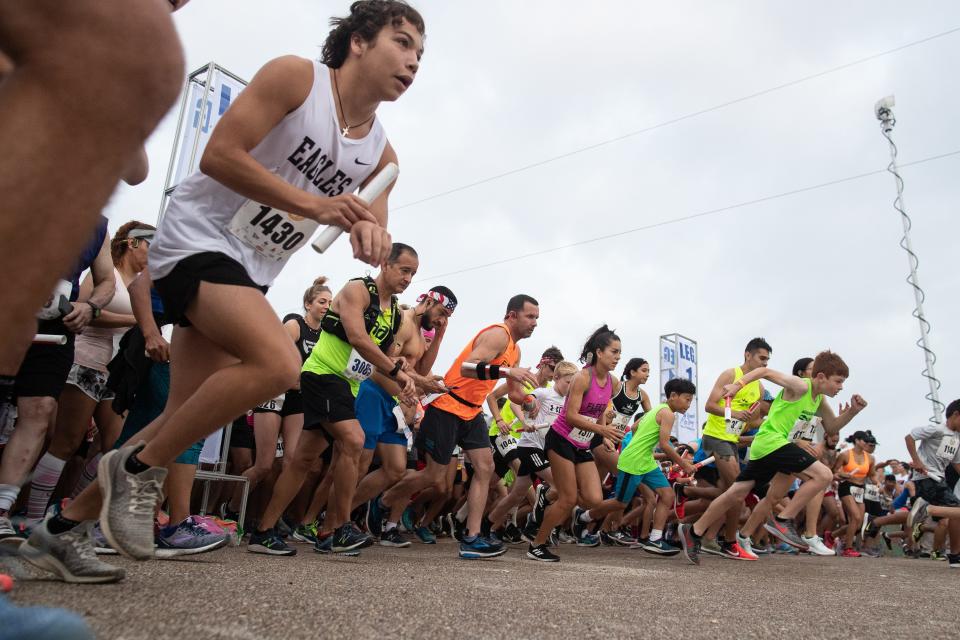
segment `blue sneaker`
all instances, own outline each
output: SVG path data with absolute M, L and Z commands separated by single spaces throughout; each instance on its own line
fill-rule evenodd
M 373 538 L 368 534 L 362 532 L 357 529 L 351 521 L 338 528 L 334 534 L 331 549 L 334 553 L 341 553 L 357 551 L 364 548 L 371 546 L 374 542 Z
M 296 554 L 296 549 L 286 544 L 278 533 L 275 527 L 262 532 L 259 532 L 255 530 L 251 532 L 250 538 L 247 549 L 253 553 L 280 556 L 292 556 Z
M 379 537 L 382 533 L 383 522 L 386 516 L 386 511 L 381 503 L 382 494 L 369 501 L 367 506 L 366 521 L 367 530 L 371 536 Z
M 576 546 L 587 547 L 598 547 L 601 543 L 600 537 L 596 534 L 585 532 L 577 539 Z
M 162 558 L 183 555 L 192 555 L 214 550 L 227 544 L 229 540 L 229 535 L 212 533 L 198 524 L 190 515 L 179 524 L 161 528 L 155 537 L 156 543 L 155 556 Z
M 654 542 L 647 540 L 643 543 L 642 549 L 650 553 L 666 556 L 671 556 L 679 554 L 681 552 L 681 548 L 675 546 L 662 538 Z
M 414 528 L 414 533 L 423 544 L 436 544 L 436 538 L 434 534 L 426 527 L 422 526 L 418 526 Z
M 466 559 L 477 559 L 497 557 L 505 553 L 506 549 L 502 543 L 495 542 L 481 536 L 464 536 L 459 548 L 459 557 Z
M 412 507 L 408 506 L 403 512 L 401 518 L 401 523 L 406 531 L 416 533 L 417 526 L 415 524 L 415 519 L 416 515 Z
M 333 554 L 332 546 L 334 535 L 332 532 L 325 534 L 318 534 L 316 543 L 314 545 L 314 551 L 323 555 Z M 360 555 L 360 550 L 343 552 L 335 554 L 342 556 L 355 557 Z

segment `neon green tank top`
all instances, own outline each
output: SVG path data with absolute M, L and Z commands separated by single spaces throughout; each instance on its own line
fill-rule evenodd
M 706 425 L 703 431 L 703 435 L 709 436 L 722 440 L 737 443 L 740 435 L 744 428 L 744 422 L 733 419 L 728 426 L 724 417 L 708 413 Z M 733 399 L 731 409 L 735 411 L 747 411 L 761 398 L 761 390 L 760 381 L 756 380 L 746 385 L 736 393 Z M 742 378 L 744 374 L 741 367 L 735 367 L 734 372 L 734 382 Z M 722 409 L 726 407 L 726 398 L 722 398 L 716 405 Z
M 511 404 L 508 398 L 500 412 L 502 419 L 510 426 L 510 433 L 515 439 L 519 439 L 523 425 L 522 421 L 515 415 L 512 409 Z M 502 435 L 496 421 L 492 421 L 488 434 L 490 436 L 497 436 Z M 528 394 L 532 393 L 536 388 L 528 383 L 524 383 L 524 391 Z
M 353 347 L 347 342 L 329 332 L 321 331 L 318 339 L 309 356 L 303 366 L 302 371 L 309 372 L 319 375 L 337 375 L 348 382 L 354 397 L 357 394 L 361 380 L 350 377 L 345 373 L 352 361 Z M 392 326 L 393 307 L 380 311 L 369 333 L 372 341 L 380 347 L 388 337 L 392 339 Z
M 773 403 L 767 417 L 760 427 L 750 447 L 750 460 L 760 459 L 782 447 L 790 442 L 789 434 L 796 427 L 803 427 L 811 422 L 816 415 L 822 399 L 820 394 L 815 399 L 812 395 L 812 380 L 806 379 L 807 389 L 806 393 L 796 401 L 790 402 L 783 399 L 783 390 L 778 394 Z
M 659 441 L 660 427 L 655 417 L 662 409 L 670 407 L 667 403 L 661 403 L 643 415 L 639 422 L 635 433 L 627 446 L 620 454 L 617 469 L 632 475 L 641 475 L 652 471 L 659 466 L 653 455 L 653 451 Z

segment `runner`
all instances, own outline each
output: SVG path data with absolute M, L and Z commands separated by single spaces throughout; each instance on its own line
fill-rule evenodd
M 255 451 L 260 452 L 253 464 L 241 474 L 248 479 L 247 491 L 252 494 L 255 488 L 272 473 L 276 459 L 272 453 L 277 451 L 278 436 L 282 436 L 284 451 L 295 452 L 303 427 L 303 400 L 298 384 L 277 397 L 260 404 L 253 410 L 254 424 Z M 297 347 L 302 363 L 306 360 L 319 338 L 320 323 L 330 304 L 332 292 L 325 284 L 327 278 L 319 276 L 303 295 L 304 316 L 295 313 L 287 315 L 283 321 L 283 326 Z M 239 482 L 229 502 L 221 508 L 221 517 L 236 521 L 244 488 Z M 282 466 L 288 466 L 291 455 L 282 457 Z
M 841 453 L 835 462 L 834 471 L 841 480 L 839 484 L 837 493 L 847 517 L 847 524 L 840 540 L 843 546 L 839 554 L 843 557 L 860 557 L 860 553 L 853 547 L 854 539 L 861 530 L 865 515 L 864 502 L 865 480 L 873 474 L 875 459 L 866 450 L 869 444 L 877 442 L 869 431 L 857 431 L 845 440 L 855 446 Z M 834 536 L 839 536 L 838 532 L 834 532 Z
M 645 414 L 635 426 L 632 437 L 619 456 L 618 473 L 614 497 L 605 501 L 597 507 L 590 509 L 590 517 L 596 520 L 609 513 L 623 512 L 635 496 L 640 485 L 644 484 L 656 493 L 656 504 L 651 531 L 648 538 L 639 544 L 643 550 L 660 555 L 676 555 L 681 550 L 665 540 L 663 534 L 668 517 L 674 508 L 675 494 L 654 455 L 654 449 L 658 446 L 667 459 L 678 465 L 687 475 L 694 476 L 696 469 L 692 462 L 686 459 L 671 445 L 670 440 L 676 413 L 687 413 L 697 389 L 691 381 L 675 377 L 664 385 L 664 394 L 667 400 Z
M 791 441 L 794 431 L 816 429 L 815 417 L 819 417 L 825 433 L 837 433 L 867 406 L 866 401 L 857 394 L 852 397 L 849 409 L 837 417 L 827 403 L 822 401 L 823 396 L 833 397 L 841 390 L 850 370 L 838 355 L 825 350 L 814 359 L 812 379 L 804 379 L 763 367 L 755 369 L 733 383 L 722 388 L 722 396 L 729 397 L 755 380 L 766 379 L 783 388 L 777 396 L 766 420 L 755 437 L 750 449 L 750 460 L 733 485 L 714 501 L 703 515 L 693 524 L 681 524 L 678 531 L 686 557 L 694 564 L 699 564 L 700 539 L 707 529 L 735 505 L 739 505 L 754 486 L 770 482 L 770 491 L 776 495 L 791 483 L 793 473 L 806 480 L 783 511 L 778 516 L 770 518 L 764 528 L 782 541 L 801 549 L 807 548 L 795 530 L 793 519 L 815 493 L 823 491 L 832 479 L 832 472 L 806 449 Z
M 511 298 L 508 303 L 503 323 L 492 325 L 482 330 L 464 348 L 444 377 L 444 384 L 448 392 L 427 405 L 417 436 L 417 445 L 424 450 L 427 465 L 423 470 L 407 476 L 383 495 L 379 503 L 387 507 L 406 506 L 414 493 L 433 487 L 439 494 L 445 494 L 449 466 L 453 461 L 453 452 L 457 444 L 462 448 L 473 468 L 468 495 L 467 533 L 460 542 L 459 556 L 466 559 L 487 558 L 503 554 L 506 550 L 500 542 L 481 536 L 482 517 L 487 501 L 490 481 L 493 474 L 493 457 L 480 405 L 493 388 L 497 379 L 507 378 L 509 386 L 509 399 L 523 406 L 529 400 L 523 390 L 523 384 L 537 385 L 537 378 L 527 369 L 518 367 L 520 350 L 516 343 L 532 335 L 539 316 L 539 304 L 529 295 L 520 294 Z
M 544 445 L 558 492 L 557 499 L 546 510 L 537 535 L 527 550 L 527 557 L 538 561 L 557 562 L 560 558 L 549 550 L 547 542 L 555 527 L 561 524 L 572 512 L 573 535 L 582 546 L 598 546 L 598 537 L 583 534 L 591 518 L 590 509 L 599 506 L 603 498 L 598 474 L 589 446 L 594 434 L 600 434 L 612 446 L 613 442 L 619 443 L 621 436 L 616 428 L 599 422 L 611 398 L 619 392 L 621 384 L 611 375 L 620 358 L 621 348 L 620 338 L 604 324 L 589 337 L 582 350 L 580 360 L 587 366 L 575 376 L 562 411 L 546 435 Z M 587 509 L 577 506 L 578 495 Z
M 375 280 L 368 276 L 350 280 L 336 295 L 322 320 L 319 339 L 303 366 L 300 380 L 304 409 L 303 430 L 296 448 L 275 484 L 273 493 L 257 530 L 251 533 L 248 551 L 284 556 L 295 555 L 296 550 L 285 543 L 275 528 L 280 517 L 300 490 L 316 459 L 332 444 L 337 443 L 334 451 L 333 482 L 325 518 L 314 548 L 319 552 L 352 552 L 372 544 L 372 539 L 355 528 L 350 521 L 351 506 L 357 485 L 358 467 L 365 435 L 355 413 L 355 400 L 361 383 L 377 370 L 396 380 L 401 398 L 408 402 L 413 400 L 414 382 L 403 370 L 403 360 L 389 357 L 402 319 L 396 296 L 408 287 L 418 268 L 417 253 L 407 245 L 395 242 L 386 263 Z
M 906 447 L 911 457 L 912 478 L 916 496 L 906 524 L 908 529 L 922 522 L 928 515 L 937 520 L 947 517 L 950 545 L 950 552 L 947 557 L 950 568 L 960 568 L 960 500 L 945 481 L 947 465 L 960 472 L 960 406 L 960 400 L 955 400 L 946 407 L 946 423 L 942 425 L 930 425 L 914 429 L 905 438 Z
M 170 397 L 163 414 L 139 435 L 146 445 L 135 444 L 103 456 L 98 481 L 104 495 L 92 487 L 34 533 L 33 545 L 55 559 L 62 579 L 83 579 L 88 565 L 80 523 L 101 514 L 102 529 L 114 549 L 139 560 L 153 557 L 153 507 L 160 497 L 165 465 L 187 447 L 247 410 L 295 385 L 301 359 L 263 294 L 294 251 L 302 247 L 319 224 L 337 225 L 349 231 L 355 258 L 384 268 L 392 247 L 386 228 L 388 192 L 368 204 L 348 192 L 365 184 L 376 172 L 397 159 L 375 114 L 380 102 L 396 100 L 408 89 L 418 70 L 424 30 L 421 15 L 405 4 L 387 1 L 353 3 L 350 17 L 338 19 L 324 46 L 322 63 L 288 56 L 267 63 L 217 123 L 201 160 L 201 170 L 181 182 L 171 200 L 150 251 L 150 271 L 170 316 L 179 322 L 172 344 Z M 369 355 L 389 371 L 393 363 L 373 348 Z
M 741 471 L 738 456 L 738 444 L 745 425 L 751 419 L 751 410 L 763 395 L 763 387 L 758 378 L 744 385 L 739 382 L 744 376 L 759 368 L 767 367 L 773 349 L 763 338 L 757 337 L 748 342 L 745 349 L 743 364 L 724 371 L 717 379 L 705 403 L 705 409 L 708 415 L 702 438 L 702 448 L 704 456 L 713 456 L 719 476 L 718 487 L 725 492 L 736 480 Z M 721 554 L 731 558 L 753 560 L 755 556 L 742 548 L 735 537 L 743 503 L 732 503 L 727 513 L 724 535 L 718 540 Z M 738 388 L 732 400 L 730 421 L 725 420 L 725 410 L 728 400 L 723 394 L 724 388 L 731 384 L 739 384 Z
M 413 424 L 415 416 L 407 417 L 408 412 L 416 413 L 416 402 L 403 411 L 394 398 L 399 392 L 397 384 L 378 373 L 361 383 L 356 402 L 356 412 L 365 434 L 361 467 L 365 470 L 369 468 L 375 449 L 380 462 L 380 467 L 362 478 L 352 504 L 353 510 L 369 501 L 366 518 L 367 529 L 371 535 L 380 538 L 383 546 L 408 546 L 396 523 L 391 521 L 383 528 L 384 513 L 379 507 L 378 496 L 402 479 L 407 469 L 407 423 Z M 456 296 L 446 286 L 435 286 L 419 297 L 417 306 L 403 312 L 403 321 L 396 338 L 397 350 L 394 355 L 403 358 L 420 394 L 441 393 L 447 390 L 442 386 L 442 379 L 431 374 L 448 322 L 458 303 Z M 435 330 L 434 338 L 428 347 L 423 335 L 423 329 Z

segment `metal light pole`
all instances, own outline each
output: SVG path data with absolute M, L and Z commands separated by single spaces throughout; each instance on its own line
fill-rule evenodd
M 897 196 L 894 202 L 894 207 L 900 214 L 904 232 L 900 244 L 908 256 L 910 274 L 906 281 L 913 289 L 916 305 L 912 315 L 918 320 L 920 327 L 920 337 L 917 343 L 924 355 L 926 368 L 921 375 L 928 380 L 930 391 L 925 397 L 932 403 L 933 413 L 931 421 L 938 424 L 942 422 L 942 414 L 945 408 L 939 397 L 940 381 L 936 378 L 934 368 L 936 357 L 929 345 L 929 337 L 930 325 L 924 316 L 923 305 L 925 295 L 920 286 L 917 273 L 918 259 L 912 247 L 910 232 L 912 224 L 911 220 L 906 212 L 903 197 L 903 181 L 898 171 L 897 160 L 897 148 L 891 136 L 896 121 L 892 111 L 894 104 L 894 96 L 890 95 L 878 101 L 875 106 L 875 114 L 881 125 L 881 132 L 889 144 L 891 160 L 887 169 L 895 178 Z

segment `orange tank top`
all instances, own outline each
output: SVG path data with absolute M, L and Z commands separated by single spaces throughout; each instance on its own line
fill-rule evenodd
M 864 458 L 862 463 L 857 463 L 855 457 L 855 449 L 850 449 L 848 456 L 847 461 L 842 468 L 843 472 L 850 474 L 851 479 L 865 479 L 869 470 L 870 464 L 870 455 L 864 452 Z
M 444 384 L 452 391 L 437 398 L 432 404 L 437 408 L 457 416 L 464 420 L 471 420 L 481 412 L 485 399 L 497 384 L 499 380 L 481 380 L 465 377 L 461 373 L 461 366 L 471 354 L 478 338 L 485 332 L 496 327 L 502 328 L 507 332 L 508 344 L 503 352 L 496 358 L 490 360 L 489 364 L 511 367 L 517 366 L 519 351 L 506 324 L 495 324 L 482 329 L 464 348 L 444 377 Z

